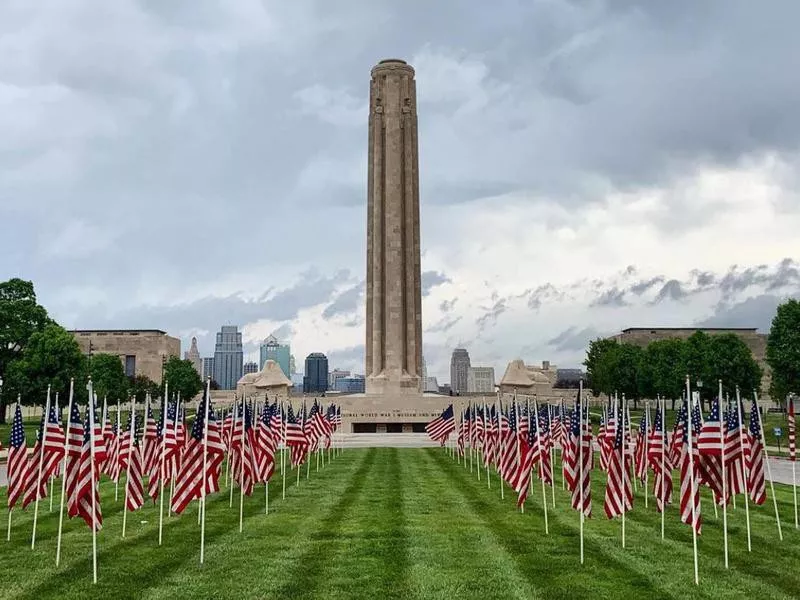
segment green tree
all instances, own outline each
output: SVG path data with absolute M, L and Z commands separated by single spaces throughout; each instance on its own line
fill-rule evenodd
M 128 387 L 129 383 L 119 356 L 105 353 L 99 353 L 92 355 L 89 364 L 89 370 L 92 378 L 94 390 L 100 400 L 106 398 L 110 401 L 125 401 L 128 397 Z
M 723 392 L 733 397 L 737 386 L 741 389 L 742 393 L 749 396 L 760 388 L 762 370 L 756 362 L 750 350 L 741 338 L 734 333 L 711 335 L 707 349 L 707 363 L 710 379 L 707 386 L 709 395 L 713 397 L 718 394 L 718 381 L 722 380 Z
M 587 352 L 587 356 L 583 364 L 586 368 L 588 384 L 594 396 L 598 396 L 602 393 L 612 393 L 615 385 L 612 372 L 609 370 L 612 363 L 611 359 L 611 355 L 616 352 L 619 346 L 616 340 L 599 338 L 590 342 Z
M 638 399 L 642 396 L 644 379 L 643 362 L 644 351 L 641 347 L 627 343 L 621 343 L 608 356 L 607 371 L 610 375 L 610 379 L 612 383 L 611 389 L 606 393 L 616 392 L 624 395 L 634 403 L 634 409 L 637 408 Z
M 690 378 L 691 385 L 693 390 L 697 389 L 698 382 L 702 382 L 702 387 L 698 390 L 703 401 L 716 395 L 716 381 L 713 375 L 709 360 L 711 336 L 701 331 L 697 331 L 687 339 L 685 348 L 686 372 Z
M 130 393 L 135 396 L 137 403 L 143 403 L 149 393 L 151 398 L 157 398 L 160 393 L 160 386 L 153 381 L 148 377 L 144 375 L 139 375 L 129 379 L 129 385 Z
M 181 398 L 187 400 L 196 396 L 203 388 L 203 383 L 201 378 L 195 369 L 191 361 L 187 360 L 183 360 L 177 357 L 170 357 L 165 364 L 164 371 L 164 379 L 169 385 L 170 394 L 180 392 Z
M 37 303 L 34 287 L 32 282 L 15 278 L 4 282 L 0 283 L 0 376 L 7 378 L 9 368 L 13 361 L 18 358 L 27 346 L 33 333 L 40 331 L 50 322 L 46 310 Z M 0 393 L 0 424 L 5 423 L 6 394 Z
M 800 394 L 800 301 L 791 299 L 778 307 L 776 315 L 773 319 L 767 341 L 766 354 L 766 359 L 772 371 L 772 377 L 770 389 L 770 395 L 782 404 L 789 393 Z
M 681 397 L 685 387 L 687 342 L 677 338 L 653 341 L 644 349 L 643 364 L 643 396 L 654 398 L 659 395 L 671 399 L 673 411 L 675 400 Z
M 71 378 L 75 378 L 75 391 L 78 398 L 82 397 L 81 391 L 84 389 L 87 370 L 87 361 L 73 335 L 57 324 L 53 323 L 32 334 L 20 356 L 12 362 L 8 369 L 8 389 L 13 394 L 21 393 L 24 404 L 45 404 L 47 386 L 51 384 L 53 392 L 59 392 L 63 395 L 68 392 Z

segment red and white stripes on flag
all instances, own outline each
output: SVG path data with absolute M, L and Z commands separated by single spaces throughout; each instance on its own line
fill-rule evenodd
M 444 446 L 447 439 L 455 430 L 455 422 L 453 408 L 451 403 L 442 413 L 442 414 L 426 424 L 425 429 L 431 439 L 436 442 Z
M 33 453 L 29 456 L 25 478 L 25 491 L 22 504 L 23 508 L 38 499 L 46 497 L 48 482 L 57 470 L 59 464 L 63 457 L 65 439 L 58 420 L 58 416 L 53 406 L 48 406 L 46 418 L 43 416 Z
M 612 441 L 608 455 L 607 483 L 605 492 L 604 509 L 609 520 L 632 509 L 633 503 L 633 496 L 630 465 L 630 457 L 625 450 L 625 412 L 617 403 L 614 418 L 609 420 L 606 430 L 606 437 L 611 437 Z
M 680 429 L 680 454 L 679 458 L 680 478 L 680 497 L 681 521 L 693 527 L 699 536 L 701 532 L 702 522 L 700 495 L 700 481 L 699 454 L 696 443 L 697 433 L 701 426 L 699 411 L 699 406 L 692 410 L 692 417 L 691 436 L 689 436 L 689 411 L 687 402 L 682 405 L 677 419 L 681 422 Z
M 81 451 L 79 467 L 75 493 L 76 497 L 77 513 L 86 523 L 89 527 L 99 531 L 102 527 L 102 515 L 99 491 L 99 479 L 100 475 L 99 462 L 95 455 L 94 461 L 92 460 L 93 446 L 97 447 L 98 443 L 97 437 L 102 435 L 99 427 L 92 426 L 94 419 L 94 411 L 91 405 L 87 407 L 87 416 L 84 427 L 84 439 Z
M 749 447 L 745 449 L 746 458 L 748 462 L 748 487 L 750 499 L 756 504 L 760 505 L 764 503 L 766 499 L 765 470 L 764 457 L 764 446 L 761 434 L 761 428 L 760 417 L 757 404 L 754 398 L 752 403 L 749 420 L 749 428 L 748 435 Z
M 796 461 L 796 429 L 795 416 L 794 397 L 790 396 L 788 400 L 787 414 L 788 418 L 788 444 L 789 460 Z
M 654 473 L 654 488 L 653 492 L 656 500 L 656 507 L 658 512 L 663 512 L 665 505 L 672 503 L 673 482 L 672 477 L 672 464 L 667 442 L 666 423 L 663 406 L 656 407 L 656 413 L 652 430 L 649 436 L 649 443 L 647 451 L 648 462 Z
M 265 403 L 262 409 L 262 413 L 256 424 L 256 430 L 254 438 L 257 480 L 264 483 L 269 481 L 274 473 L 275 469 L 275 453 L 277 445 L 277 439 L 279 434 L 273 431 L 271 427 L 272 423 L 271 415 L 272 409 L 269 404 Z
M 8 495 L 7 499 L 9 509 L 13 508 L 25 490 L 25 477 L 27 469 L 27 449 L 20 405 L 18 400 L 16 407 L 11 429 L 7 461 Z

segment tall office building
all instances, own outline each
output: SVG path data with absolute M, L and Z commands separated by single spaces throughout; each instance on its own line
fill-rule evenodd
M 214 369 L 214 357 L 203 357 L 202 360 L 202 372 L 201 374 L 204 381 L 208 377 L 215 378 Z
M 222 326 L 221 331 L 216 334 L 216 341 L 214 357 L 214 379 L 222 390 L 235 389 L 238 381 L 243 376 L 243 358 L 242 335 L 238 330 L 237 326 Z
M 198 374 L 202 376 L 203 373 L 202 368 L 202 363 L 197 344 L 197 340 L 194 336 L 191 341 L 191 346 L 189 351 L 185 352 L 184 359 L 190 360 Z
M 467 350 L 462 348 L 457 348 L 452 352 L 450 374 L 450 387 L 454 394 L 467 392 L 468 388 L 468 375 L 470 366 L 470 358 Z
M 334 390 L 338 390 L 337 385 L 337 380 L 351 376 L 351 372 L 348 370 L 335 369 L 329 373 L 328 384 L 328 389 Z
M 264 365 L 267 360 L 273 360 L 278 364 L 286 377 L 291 377 L 292 372 L 290 362 L 291 358 L 289 345 L 280 343 L 274 335 L 269 335 L 260 346 L 260 364 L 259 369 L 263 369 Z
M 479 393 L 490 394 L 495 392 L 495 376 L 493 367 L 470 367 L 468 371 L 468 378 L 467 391 L 473 393 Z
M 310 353 L 305 360 L 305 373 L 303 381 L 303 391 L 306 393 L 316 393 L 328 391 L 328 360 L 324 353 Z

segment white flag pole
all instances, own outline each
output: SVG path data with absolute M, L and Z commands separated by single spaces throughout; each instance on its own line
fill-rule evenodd
M 774 490 L 774 486 L 769 459 L 769 454 L 767 448 L 767 443 L 763 426 L 763 420 L 759 413 L 758 417 L 761 436 L 766 461 L 767 471 L 773 502 L 778 532 L 779 536 L 779 540 L 783 541 L 783 538 L 776 497 Z M 754 390 L 754 395 L 756 410 L 758 405 L 758 396 L 757 391 Z
M 697 515 L 695 497 L 700 491 L 696 489 L 692 437 L 692 414 L 694 408 L 691 393 L 691 389 L 689 375 L 686 375 L 687 434 L 687 438 L 689 462 L 691 495 L 692 521 L 691 525 L 693 542 L 694 577 L 696 585 L 699 585 L 698 554 L 697 547 L 697 536 L 696 525 L 698 517 Z
M 579 464 L 579 469 L 580 479 L 578 484 L 580 487 L 580 505 L 579 509 L 580 519 L 580 563 L 584 565 L 584 523 L 585 517 L 584 513 L 585 501 L 584 474 L 584 452 L 583 445 L 584 441 L 583 402 L 583 378 L 579 379 L 578 408 L 578 414 L 573 417 L 578 419 L 579 433 L 576 450 Z M 590 440 L 590 451 L 592 450 Z M 562 461 L 563 459 L 563 448 L 562 450 Z
M 543 508 L 545 529 L 545 533 L 549 535 L 549 528 L 547 506 L 546 488 L 544 478 L 544 464 L 543 455 L 544 450 L 541 443 L 541 423 L 539 418 L 538 401 L 534 396 L 534 401 L 535 419 L 537 430 L 536 442 L 538 447 L 539 461 L 540 477 L 542 486 L 543 502 Z
M 55 472 L 50 479 L 50 501 L 49 512 L 53 512 L 54 492 L 54 487 L 56 476 Z M 59 397 L 59 392 L 56 392 L 55 397 L 55 412 L 57 416 L 60 422 L 59 403 L 58 404 Z
M 649 466 L 649 459 L 648 459 L 650 439 L 650 430 L 652 430 L 649 400 L 645 400 L 645 432 L 639 432 L 643 435 L 644 439 L 643 459 L 645 472 L 644 491 L 645 507 L 647 510 L 648 506 Z
M 174 435 L 176 447 L 175 457 L 172 460 L 174 466 L 172 469 L 170 485 L 170 500 L 168 506 L 168 510 L 167 517 L 171 516 L 171 508 L 174 495 L 174 490 L 177 473 L 178 462 L 177 458 L 182 452 L 182 442 L 179 442 L 178 437 L 178 425 L 181 415 L 181 406 L 180 389 L 177 393 L 176 398 L 174 426 Z
M 498 418 L 498 427 L 500 446 L 500 450 L 498 462 L 498 471 L 500 484 L 501 500 L 504 500 L 504 480 L 502 471 L 502 467 L 505 451 L 505 437 L 503 433 L 502 418 L 503 417 L 502 410 L 502 401 L 500 398 L 500 393 L 498 392 L 499 407 Z
M 239 486 L 240 490 L 239 525 L 239 532 L 242 533 L 243 529 L 243 507 L 244 485 L 244 474 L 245 452 L 245 431 L 246 421 L 245 410 L 246 412 L 244 395 L 243 393 L 241 407 L 242 419 L 240 457 L 240 473 Z
M 744 497 L 745 501 L 746 521 L 747 532 L 748 552 L 752 551 L 751 540 L 751 528 L 749 508 L 749 471 L 745 457 L 744 451 L 745 445 L 745 438 L 743 414 L 739 387 L 736 385 L 736 400 L 739 423 L 739 428 L 741 463 L 745 484 Z
M 487 451 L 489 444 L 488 445 L 489 435 L 489 427 L 488 423 L 489 419 L 489 414 L 486 407 L 485 397 L 483 400 L 483 412 L 484 440 L 482 452 L 482 455 L 486 471 L 487 489 L 491 489 L 489 459 Z
M 163 403 L 161 419 L 162 423 L 162 429 L 161 434 L 162 438 L 161 445 L 159 495 L 160 505 L 159 514 L 158 546 L 162 545 L 163 535 L 163 518 L 164 496 L 165 462 L 166 440 L 167 420 L 168 386 L 168 382 L 165 382 Z
M 127 513 L 128 509 L 129 486 L 130 474 L 130 467 L 134 450 L 134 439 L 136 428 L 136 398 L 134 394 L 131 398 L 131 422 L 129 432 L 128 452 L 126 468 L 125 490 L 124 497 L 122 532 L 122 538 L 125 538 Z M 118 414 L 118 422 L 119 420 L 119 412 Z
M 201 524 L 200 564 L 204 564 L 205 529 L 206 513 L 206 490 L 208 477 L 207 468 L 208 444 L 208 423 L 210 407 L 210 389 L 211 377 L 207 377 L 204 412 L 203 435 L 203 461 L 201 477 L 201 500 L 200 504 Z
M 117 462 L 119 459 L 119 447 L 121 431 L 120 429 L 121 425 L 120 420 L 120 402 L 118 398 L 117 409 L 117 413 L 116 418 L 117 422 L 116 435 L 117 437 L 115 441 L 117 449 L 116 451 L 117 455 Z M 119 474 L 116 465 L 112 465 L 111 468 L 116 475 L 115 488 L 115 502 L 118 502 Z M 115 458 L 112 455 L 111 459 Z
M 50 404 L 51 386 L 48 384 L 46 402 L 40 442 L 39 455 L 38 475 L 35 484 L 35 504 L 33 520 L 31 544 L 31 549 L 35 549 L 35 544 L 40 491 L 40 487 L 42 476 L 48 426 Z M 47 484 L 45 481 L 45 490 Z
M 229 464 L 231 463 L 233 458 L 233 444 L 234 440 L 233 438 L 235 431 L 235 426 L 239 417 L 238 402 L 238 398 L 235 397 L 231 408 L 232 414 L 230 438 Z M 233 468 L 230 469 L 229 492 L 229 508 L 232 508 L 233 504 L 234 477 Z
M 661 440 L 662 447 L 660 460 L 661 464 L 660 478 L 662 483 L 661 488 L 661 538 L 665 540 L 665 514 L 667 506 L 666 483 L 665 469 L 666 453 L 668 449 L 666 425 L 665 405 L 665 401 L 662 397 L 659 402 L 659 408 L 662 421 Z M 669 476 L 672 481 L 672 471 L 670 468 Z
M 64 453 L 62 464 L 62 482 L 59 513 L 59 522 L 57 539 L 56 562 L 58 568 L 60 561 L 60 555 L 63 525 L 63 517 L 66 488 L 66 477 L 71 419 L 70 419 L 74 398 L 74 379 L 70 379 L 70 389 L 67 415 L 66 419 Z
M 90 429 L 89 436 L 91 467 L 90 465 L 91 485 L 92 525 L 92 549 L 93 571 L 93 583 L 97 584 L 97 509 L 96 505 L 97 499 L 97 495 L 96 486 L 99 486 L 99 472 L 96 477 L 95 446 L 94 439 L 95 433 L 94 424 L 95 420 L 94 405 L 94 395 L 91 377 L 89 379 L 89 425 Z
M 725 568 L 729 569 L 728 533 L 727 520 L 727 506 L 728 502 L 727 491 L 727 481 L 728 477 L 726 468 L 725 451 L 725 435 L 724 418 L 725 410 L 724 399 L 722 393 L 722 380 L 718 379 L 718 404 L 720 427 L 720 442 L 721 464 L 723 507 L 723 534 L 724 558 Z M 712 494 L 712 500 L 715 500 Z
M 626 480 L 629 476 L 629 472 L 627 468 L 627 447 L 628 433 L 625 429 L 626 424 L 625 421 L 628 420 L 628 427 L 630 424 L 627 416 L 627 406 L 625 394 L 623 392 L 622 397 L 621 408 L 617 398 L 617 407 L 622 409 L 617 411 L 617 428 L 623 428 L 621 448 L 621 490 L 620 505 L 622 513 L 621 518 L 621 536 L 622 548 L 625 548 L 626 539 L 625 535 L 627 496 L 627 485 Z
M 281 405 L 281 457 L 282 490 L 282 499 L 285 500 L 286 494 L 286 472 L 285 465 L 286 443 L 286 429 L 284 403 L 282 400 Z

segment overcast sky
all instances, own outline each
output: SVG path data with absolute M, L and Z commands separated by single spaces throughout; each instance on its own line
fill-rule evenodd
M 310 351 L 326 351 L 333 366 L 363 371 L 368 88 L 370 68 L 383 57 L 402 57 L 416 68 L 419 100 L 424 352 L 431 373 L 448 382 L 451 349 L 466 346 L 475 364 L 496 366 L 498 380 L 510 359 L 578 366 L 588 340 L 631 326 L 707 325 L 768 327 L 779 300 L 800 294 L 800 207 L 798 155 L 800 148 L 799 5 L 796 1 L 608 2 L 529 1 L 278 2 L 12 0 L 0 3 L 0 276 L 32 279 L 49 313 L 68 328 L 161 328 L 187 342 L 196 334 L 203 355 L 212 353 L 214 332 L 224 323 L 242 326 L 249 353 L 271 332 L 290 342 L 299 364 Z

